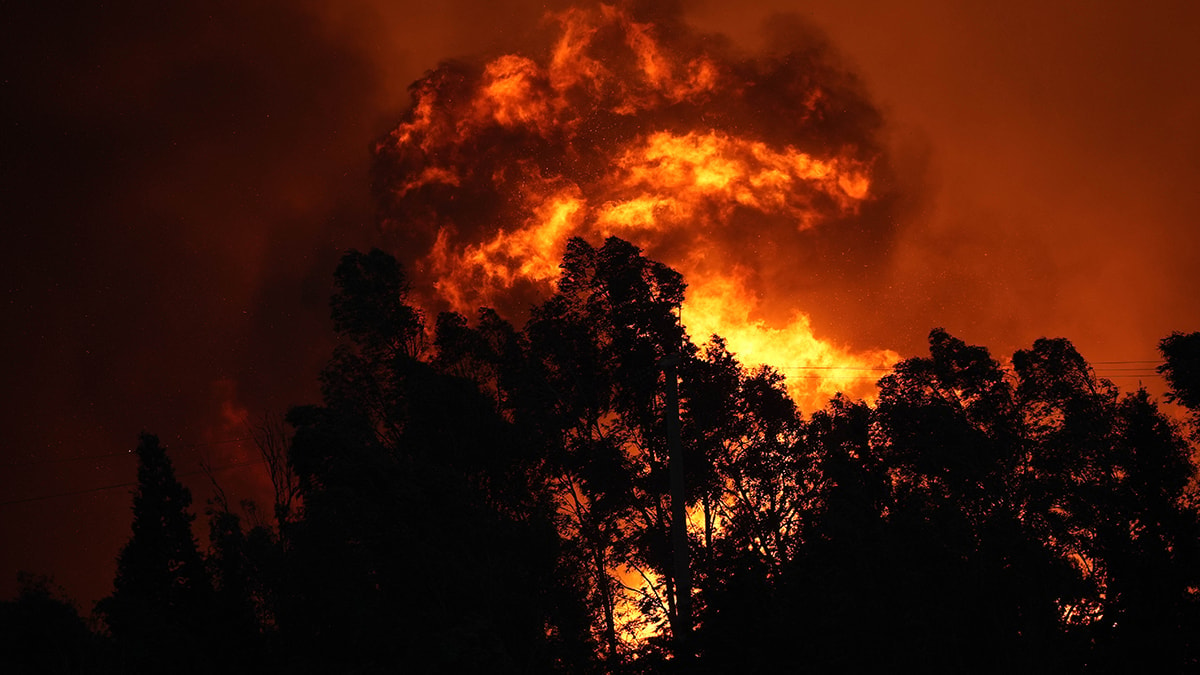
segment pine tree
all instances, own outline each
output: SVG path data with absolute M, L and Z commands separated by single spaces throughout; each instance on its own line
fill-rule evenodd
M 172 464 L 156 436 L 142 433 L 136 453 L 139 459 L 137 488 L 134 493 L 132 535 L 118 556 L 113 595 L 102 601 L 98 608 L 103 613 L 124 662 L 134 668 L 185 670 L 199 668 L 204 661 L 202 638 L 208 598 L 211 590 L 191 527 L 194 515 L 189 512 L 191 494 L 176 478 Z

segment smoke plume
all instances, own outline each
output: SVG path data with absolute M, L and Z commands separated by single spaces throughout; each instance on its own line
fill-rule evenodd
M 865 258 L 881 255 L 890 236 L 896 199 L 888 158 L 879 136 L 882 121 L 854 76 L 841 67 L 821 34 L 794 21 L 780 26 L 764 54 L 739 54 L 723 39 L 688 30 L 677 13 L 648 14 L 637 6 L 601 6 L 548 13 L 540 39 L 523 49 L 477 61 L 444 62 L 412 85 L 412 106 L 394 130 L 376 144 L 375 185 L 384 229 L 393 235 L 429 311 L 448 309 L 468 314 L 480 306 L 492 306 L 519 320 L 528 305 L 552 291 L 565 241 L 578 235 L 594 242 L 612 235 L 627 239 L 683 273 L 691 285 L 682 318 L 695 341 L 719 332 L 747 363 L 782 367 L 799 402 L 813 408 L 838 389 L 867 394 L 871 377 L 896 359 L 884 350 L 854 351 L 821 339 L 791 294 L 809 284 L 836 283 Z

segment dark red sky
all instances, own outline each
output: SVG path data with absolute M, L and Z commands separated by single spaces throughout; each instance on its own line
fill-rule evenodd
M 543 3 L 392 3 L 376 1 L 213 3 L 194 9 L 164 8 L 158 3 L 39 3 L 22 11 L 6 5 L 0 26 L 3 161 L 0 165 L 4 307 L 4 444 L 0 454 L 0 596 L 12 596 L 17 569 L 52 574 L 86 609 L 109 589 L 116 552 L 129 533 L 128 487 L 43 499 L 38 498 L 132 482 L 137 432 L 156 431 L 171 448 L 180 473 L 195 472 L 202 452 L 218 466 L 252 458 L 248 444 L 213 442 L 246 436 L 238 415 L 257 416 L 316 398 L 316 375 L 333 345 L 327 303 L 332 270 L 343 249 L 380 243 L 369 193 L 369 146 L 399 120 L 408 101 L 407 85 L 444 58 L 489 53 L 520 43 L 544 13 Z M 1093 361 L 1154 359 L 1156 341 L 1173 330 L 1200 330 L 1200 40 L 1200 12 L 1190 3 L 1007 3 L 997 9 L 946 1 L 760 2 L 757 8 L 699 0 L 684 3 L 687 19 L 703 31 L 723 30 L 747 50 L 757 47 L 772 12 L 789 11 L 822 30 L 883 113 L 891 154 L 911 193 L 885 264 L 847 287 L 821 289 L 809 307 L 817 332 L 860 349 L 886 347 L 907 355 L 921 353 L 928 330 L 937 325 L 1002 357 L 1044 335 L 1069 337 Z M 262 480 L 252 467 L 218 474 L 232 496 L 252 495 Z M 203 476 L 189 475 L 199 506 L 208 493 Z M 1114 381 L 1136 387 L 1136 376 Z M 874 311 L 884 297 L 891 311 Z

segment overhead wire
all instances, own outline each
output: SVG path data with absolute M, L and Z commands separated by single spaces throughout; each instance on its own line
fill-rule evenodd
M 1124 378 L 1161 377 L 1155 366 L 1160 365 L 1162 361 L 1144 360 L 1120 360 L 1116 361 L 1093 361 L 1090 365 L 1116 365 L 1155 364 L 1151 366 L 1128 368 L 1107 368 L 1093 369 L 1098 376 L 1109 378 Z M 126 487 L 136 486 L 136 481 L 115 484 L 0 502 L 0 507 L 99 492 Z M 136 456 L 134 451 L 123 451 L 74 457 L 46 459 L 4 464 L 4 468 L 15 468 L 100 459 L 122 456 Z M 777 370 L 818 370 L 892 372 L 892 367 L 809 365 L 792 365 L 788 366 L 772 366 Z M 805 375 L 795 374 L 786 376 L 792 379 L 827 379 L 875 381 L 881 378 L 873 375 L 850 375 L 832 376 L 819 374 Z M 192 449 L 239 442 L 254 441 L 254 436 L 233 438 L 176 445 L 178 449 Z M 216 467 L 210 467 L 207 471 L 221 471 L 265 463 L 265 458 Z M 188 477 L 205 473 L 205 469 L 178 473 L 176 477 Z
M 18 468 L 32 466 L 108 458 L 113 457 L 133 457 L 137 454 L 132 450 L 82 456 L 33 460 L 22 462 L 7 463 L 0 465 L 4 468 Z M 238 442 L 253 441 L 254 437 L 243 437 L 241 438 L 223 439 L 214 441 L 175 445 L 176 449 L 192 449 Z
M 137 485 L 136 481 L 128 482 L 77 490 L 5 501 L 0 502 L 0 507 L 11 505 L 33 502 L 105 491 L 125 487 L 132 487 Z M 266 463 L 265 457 L 260 459 L 226 465 L 207 469 L 184 472 L 176 474 L 176 478 L 180 478 L 198 475 L 208 472 L 222 471 L 237 468 Z

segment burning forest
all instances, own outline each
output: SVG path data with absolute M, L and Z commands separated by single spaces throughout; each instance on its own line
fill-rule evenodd
M 1041 338 L 1000 357 L 937 326 L 928 331 L 927 351 L 912 357 L 814 317 L 855 316 L 820 304 L 872 285 L 875 265 L 893 255 L 915 203 L 879 109 L 827 39 L 801 21 L 780 20 L 761 49 L 750 50 L 686 21 L 681 7 L 634 1 L 551 10 L 517 47 L 439 63 L 411 84 L 411 102 L 371 145 L 369 186 L 376 247 L 340 248 L 330 292 L 319 300 L 334 333 L 307 343 L 330 347 L 315 396 L 237 437 L 209 441 L 254 446 L 235 463 L 217 466 L 205 452 L 143 431 L 128 458 L 138 467 L 129 482 L 0 503 L 4 506 L 132 487 L 132 525 L 115 560 L 114 582 L 88 622 L 48 577 L 22 574 L 17 598 L 0 604 L 0 657 L 16 672 L 434 672 L 573 673 L 1190 671 L 1200 665 L 1200 332 L 1162 336 L 1152 368 L 1165 382 L 1166 408 L 1143 385 L 1123 393 L 1064 338 Z M 249 417 L 236 392 L 246 377 L 220 376 L 222 429 Z M 240 497 L 221 471 L 255 470 L 258 500 Z M 206 478 L 203 528 L 184 477 Z M 200 456 L 200 470 L 180 470 L 192 453 Z M 320 32 L 302 23 L 300 44 Z

